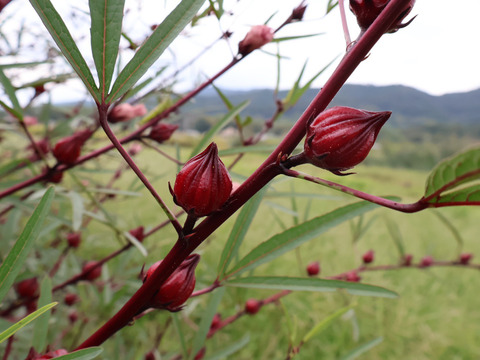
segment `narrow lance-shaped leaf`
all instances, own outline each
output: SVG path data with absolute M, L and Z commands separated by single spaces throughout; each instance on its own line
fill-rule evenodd
M 183 0 L 152 33 L 152 34 L 138 50 L 133 57 L 121 72 L 115 81 L 107 101 L 110 102 L 114 101 L 120 97 L 134 85 L 146 72 L 191 20 L 203 4 L 205 0 Z
M 429 176 L 426 183 L 426 188 L 424 197 L 428 201 L 433 203 L 441 201 L 441 194 L 467 182 L 480 178 L 480 147 L 476 147 L 463 152 L 446 159 L 439 163 L 433 170 Z M 453 199 L 456 197 L 460 200 L 468 201 L 468 197 L 469 191 L 463 191 L 464 189 L 454 195 Z M 470 191 L 475 192 L 479 189 L 473 187 Z
M 8 328 L 0 334 L 0 343 L 1 343 L 13 335 L 19 330 L 34 320 L 53 307 L 59 303 L 55 302 L 44 306 L 38 309 L 24 318 L 20 320 L 13 325 Z
M 352 306 L 348 306 L 338 310 L 321 321 L 317 324 L 303 337 L 302 342 L 302 343 L 306 343 L 307 342 L 313 337 L 327 328 L 330 324 L 348 311 L 352 308 Z
M 124 0 L 89 0 L 91 20 L 91 44 L 93 56 L 99 79 L 99 86 L 102 98 L 106 97 L 110 86 L 116 62 L 121 34 L 124 5 Z
M 54 190 L 51 186 L 44 195 L 27 223 L 22 233 L 0 267 L 0 303 L 12 285 L 23 264 L 26 259 L 29 252 L 33 245 L 34 241 L 40 232 L 40 229 L 50 209 L 50 205 L 54 195 Z
M 62 53 L 85 85 L 87 89 L 96 101 L 99 101 L 99 94 L 92 74 L 86 62 L 78 48 L 63 20 L 53 5 L 50 0 L 30 0 L 31 5 L 32 5 Z
M 89 348 L 83 349 L 76 351 L 75 351 L 66 355 L 61 356 L 54 358 L 57 360 L 88 360 L 96 358 L 101 352 L 102 354 L 103 349 L 99 347 L 93 347 Z
M 207 355 L 204 360 L 220 360 L 227 359 L 231 358 L 229 356 L 234 354 L 242 349 L 248 344 L 250 340 L 250 336 L 247 334 L 238 341 L 232 344 L 231 344 L 224 348 L 216 351 L 214 353 L 210 354 Z
M 227 273 L 227 277 L 240 274 L 247 270 L 251 269 L 270 261 L 308 241 L 316 237 L 337 225 L 356 216 L 360 215 L 377 207 L 378 205 L 367 202 L 358 202 L 337 209 L 331 212 L 310 220 L 297 226 L 292 227 L 283 232 L 272 237 L 255 248 L 236 264 L 234 268 Z
M 264 188 L 244 205 L 237 218 L 222 252 L 218 266 L 218 274 L 219 278 L 222 278 L 231 261 L 236 255 L 243 240 L 258 209 L 264 194 L 265 194 L 266 188 Z
M 335 280 L 312 278 L 288 277 L 246 277 L 244 278 L 237 278 L 224 282 L 225 286 L 249 288 L 280 290 L 303 291 L 326 292 L 331 292 L 342 289 L 353 295 L 378 297 L 393 298 L 398 297 L 398 294 L 390 290 L 377 286 L 360 283 Z
M 0 66 L 0 82 L 3 86 L 5 92 L 8 96 L 13 107 L 13 109 L 21 115 L 22 114 L 22 110 L 16 95 L 15 89 L 11 83 L 9 78 L 7 77 L 3 71 L 3 66 Z M 22 117 L 18 120 L 22 120 L 23 117 Z
M 341 360 L 352 360 L 356 359 L 361 355 L 383 342 L 383 338 L 382 337 L 378 337 L 378 338 L 372 340 L 366 343 L 361 345 L 350 352 L 346 355 L 341 358 Z
M 38 353 L 44 352 L 46 345 L 48 329 L 48 325 L 50 318 L 50 311 L 47 311 L 39 317 L 35 324 L 32 345 Z M 40 291 L 40 296 L 38 300 L 38 306 L 42 307 L 52 302 L 52 285 L 50 277 L 46 276 L 42 281 Z

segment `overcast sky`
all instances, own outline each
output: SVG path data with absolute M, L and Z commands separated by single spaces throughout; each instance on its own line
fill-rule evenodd
M 442 0 L 418 0 L 410 16 L 419 15 L 410 25 L 394 34 L 386 34 L 375 47 L 367 60 L 363 62 L 350 79 L 349 83 L 381 85 L 402 84 L 436 95 L 447 93 L 469 91 L 480 87 L 480 54 L 478 17 L 480 13 L 480 0 L 464 0 L 457 2 Z M 244 37 L 251 25 L 262 24 L 275 13 L 269 24 L 275 29 L 301 0 L 224 0 L 226 7 L 234 13 L 223 17 L 220 24 L 212 18 L 203 19 L 195 28 L 186 31 L 172 46 L 173 52 L 167 51 L 156 64 L 157 68 L 175 59 L 179 67 L 193 58 L 224 31 L 229 30 L 234 33 L 229 43 L 222 41 L 216 44 L 211 51 L 196 61 L 194 68 L 182 74 L 180 88 L 185 90 L 219 70 L 230 61 L 239 41 Z M 327 0 L 309 0 L 304 22 L 289 25 L 277 33 L 276 37 L 307 34 L 325 33 L 319 36 L 295 41 L 284 42 L 279 45 L 280 53 L 284 58 L 281 69 L 281 88 L 288 89 L 296 79 L 305 61 L 309 62 L 303 79 L 307 80 L 345 50 L 345 43 L 341 27 L 338 7 L 324 17 Z M 276 82 L 277 68 L 276 58 L 271 55 L 277 51 L 277 44 L 269 44 L 264 47 L 265 52 L 254 52 L 215 83 L 219 86 L 232 89 L 273 88 Z M 174 6 L 176 1 L 158 0 L 126 0 L 127 15 L 123 29 L 133 38 L 140 41 L 149 30 L 151 25 L 159 23 Z M 52 0 L 70 26 L 72 19 L 78 26 L 71 30 L 87 60 L 91 59 L 89 44 L 88 16 L 82 11 L 88 9 L 88 1 Z M 15 0 L 1 14 L 2 19 L 13 13 L 14 18 L 23 16 L 33 28 L 39 19 L 25 0 Z M 352 39 L 358 34 L 358 28 L 351 12 L 347 8 L 347 15 Z M 334 64 L 313 85 L 320 88 L 334 68 Z M 73 93 L 84 91 L 70 83 L 68 89 L 59 89 L 64 97 L 73 89 Z M 20 21 L 16 21 L 12 26 L 19 26 Z M 71 19 L 72 10 L 77 15 Z

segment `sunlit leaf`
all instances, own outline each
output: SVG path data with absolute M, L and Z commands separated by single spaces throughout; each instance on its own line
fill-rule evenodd
M 0 66 L 0 82 L 3 86 L 3 89 L 8 96 L 12 105 L 14 110 L 20 114 L 22 113 L 22 111 L 21 107 L 17 98 L 15 89 L 11 83 L 9 78 L 7 77 L 3 71 L 3 68 L 4 67 Z M 22 119 L 23 117 L 19 118 Z
M 318 323 L 303 337 L 302 342 L 303 343 L 304 343 L 308 342 L 311 338 L 315 336 L 330 326 L 330 324 L 348 311 L 352 308 L 351 306 L 347 306 L 336 311 Z

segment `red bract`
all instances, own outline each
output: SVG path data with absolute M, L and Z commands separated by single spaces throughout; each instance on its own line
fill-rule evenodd
M 189 160 L 178 174 L 175 182 L 173 191 L 171 190 L 175 203 L 180 206 L 189 214 L 198 217 L 205 216 L 220 209 L 229 197 L 232 189 L 232 181 L 226 168 L 218 156 L 218 151 L 215 143 L 211 143 L 206 150 Z
M 86 280 L 92 281 L 96 279 L 101 276 L 102 270 L 102 266 L 97 266 L 98 262 L 96 261 L 89 261 L 82 267 L 82 272 L 85 273 L 83 278 Z
M 79 233 L 70 233 L 68 234 L 67 235 L 67 240 L 69 247 L 76 248 L 78 248 L 81 242 L 81 234 Z
M 390 0 L 350 0 L 350 8 L 357 18 L 357 22 L 363 32 L 369 27 L 388 4 Z M 415 0 L 411 0 L 399 16 L 390 27 L 387 31 L 391 33 L 396 31 L 401 28 L 407 26 L 413 19 L 406 23 L 402 24 L 403 19 L 408 15 L 413 7 Z
M 195 269 L 201 257 L 197 254 L 192 254 L 185 259 L 181 264 L 163 284 L 153 298 L 149 305 L 154 308 L 165 309 L 173 312 L 181 310 L 182 306 L 191 295 L 195 287 L 196 280 L 195 275 Z M 144 277 L 143 282 L 146 282 L 149 276 L 151 276 L 161 263 L 163 261 L 158 261 L 151 266 Z
M 112 108 L 108 115 L 107 120 L 111 123 L 115 123 L 124 122 L 132 119 L 139 116 L 143 116 L 147 113 L 147 109 L 144 104 L 133 105 L 126 103 L 122 103 Z
M 82 148 L 87 139 L 91 136 L 92 132 L 89 130 L 86 130 L 76 133 L 71 136 L 62 139 L 58 141 L 53 150 L 53 154 L 57 160 L 61 163 L 68 165 L 73 165 L 79 157 L 81 153 Z
M 311 262 L 311 263 L 307 265 L 307 272 L 309 276 L 315 276 L 319 274 L 320 272 L 320 265 L 318 261 L 314 261 L 316 262 Z
M 19 282 L 14 285 L 15 290 L 20 297 L 27 298 L 32 298 L 37 296 L 38 294 L 39 289 L 39 285 L 38 281 L 36 277 L 26 279 Z
M 368 250 L 362 257 L 362 259 L 364 264 L 368 264 L 374 261 L 374 251 L 372 250 Z
M 168 140 L 174 132 L 178 129 L 178 125 L 176 125 L 165 123 L 160 123 L 152 127 L 151 131 L 148 137 L 160 143 L 161 143 Z
M 335 174 L 342 175 L 341 171 L 350 169 L 364 160 L 373 146 L 379 132 L 381 128 L 391 115 L 391 112 L 373 112 L 346 107 L 333 107 L 323 112 L 312 121 L 307 130 L 307 134 L 304 146 L 304 151 L 307 158 L 311 163 L 317 166 L 330 171 Z
M 238 53 L 244 56 L 268 43 L 273 39 L 274 35 L 274 31 L 269 27 L 265 25 L 257 25 L 252 27 L 243 40 L 239 44 L 239 48 Z

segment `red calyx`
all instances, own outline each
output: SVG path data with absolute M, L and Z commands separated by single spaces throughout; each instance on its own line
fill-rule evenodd
M 82 271 L 84 273 L 84 277 L 83 277 L 85 280 L 92 281 L 100 277 L 102 272 L 102 266 L 97 266 L 98 262 L 96 261 L 89 261 L 83 266 Z
M 333 107 L 323 112 L 308 125 L 307 134 L 304 146 L 304 153 L 309 162 L 316 166 L 328 170 L 337 175 L 347 175 L 340 172 L 347 170 L 363 161 L 367 156 L 373 146 L 379 132 L 381 128 L 391 115 L 391 112 L 373 112 L 346 107 Z
M 91 135 L 93 133 L 89 130 L 84 130 L 73 135 L 62 139 L 58 141 L 53 150 L 53 154 L 57 160 L 61 163 L 68 165 L 73 165 L 80 156 L 82 147 Z
M 79 233 L 70 233 L 68 234 L 67 235 L 67 240 L 69 247 L 76 248 L 78 248 L 81 242 L 81 234 Z
M 357 22 L 363 32 L 369 27 L 388 4 L 390 0 L 350 0 L 350 10 L 353 12 L 357 19 Z M 409 14 L 415 4 L 415 0 L 411 0 L 399 16 L 390 27 L 387 32 L 391 33 L 395 32 L 399 29 L 404 27 L 410 24 L 413 19 L 407 22 L 402 24 L 403 19 Z
M 195 273 L 195 269 L 198 264 L 200 259 L 200 255 L 191 253 L 163 284 L 153 298 L 150 304 L 150 307 L 161 309 L 165 309 L 169 311 L 174 312 L 181 310 L 182 306 L 191 295 L 195 287 L 196 282 Z M 143 281 L 144 284 L 162 262 L 158 261 L 151 266 L 144 277 Z
M 366 264 L 372 263 L 374 260 L 374 251 L 372 250 L 368 250 L 362 257 L 363 263 Z
M 225 166 L 218 156 L 218 151 L 215 143 L 211 143 L 204 151 L 188 161 L 177 175 L 173 190 L 170 188 L 176 204 L 182 207 L 189 215 L 193 215 L 200 218 L 220 209 L 229 197 L 232 189 L 232 181 L 228 172 Z
M 259 301 L 255 299 L 248 299 L 245 304 L 245 312 L 248 314 L 253 315 L 257 313 L 260 309 L 261 305 L 260 301 Z
M 162 143 L 165 141 L 169 140 L 173 133 L 178 129 L 178 125 L 176 125 L 160 122 L 160 123 L 152 127 L 152 128 L 148 137 L 158 142 L 158 143 Z
M 320 265 L 318 261 L 314 261 L 316 262 L 311 262 L 311 263 L 307 265 L 307 272 L 309 276 L 315 276 L 319 274 L 320 272 Z
M 19 282 L 14 285 L 15 290 L 20 297 L 27 298 L 33 298 L 37 296 L 39 291 L 39 285 L 38 281 L 36 277 L 26 279 Z

